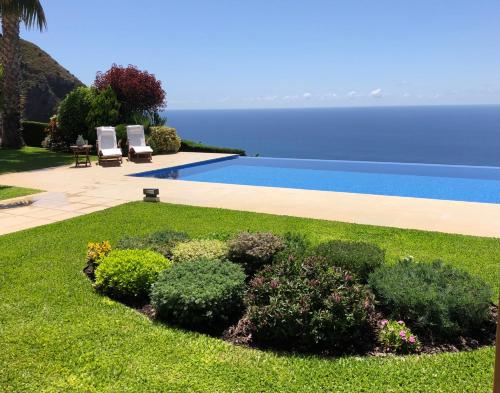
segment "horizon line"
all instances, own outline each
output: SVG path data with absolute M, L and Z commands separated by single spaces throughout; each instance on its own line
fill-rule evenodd
M 381 108 L 418 107 L 469 107 L 500 106 L 500 103 L 487 103 L 483 104 L 413 104 L 391 105 L 368 105 L 346 106 L 318 106 L 296 107 L 254 107 L 220 108 L 165 108 L 159 112 L 162 113 L 168 111 L 188 111 L 192 110 L 207 111 L 220 111 L 243 110 L 279 110 L 314 109 L 351 109 L 364 108 L 362 109 L 370 108 L 372 109 Z

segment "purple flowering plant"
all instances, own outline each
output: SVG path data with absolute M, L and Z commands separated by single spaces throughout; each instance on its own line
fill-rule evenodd
M 417 352 L 421 349 L 421 345 L 416 335 L 415 336 L 402 320 L 396 321 L 384 319 L 379 324 L 380 329 L 378 335 L 378 339 L 384 350 L 397 353 L 404 353 L 404 354 Z

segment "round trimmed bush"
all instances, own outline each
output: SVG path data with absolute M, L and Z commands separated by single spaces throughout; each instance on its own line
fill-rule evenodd
M 493 290 L 483 280 L 438 261 L 431 263 L 419 263 L 406 259 L 393 266 L 386 266 L 379 269 L 370 276 L 369 281 L 378 301 L 389 317 L 393 319 L 406 320 L 415 331 L 424 335 L 436 337 L 443 339 L 455 339 L 460 335 L 472 334 L 483 326 L 491 317 L 489 308 Z
M 110 252 L 106 257 L 102 258 L 95 272 L 95 288 L 102 292 L 115 297 L 122 298 L 141 298 L 147 296 L 153 283 L 160 272 L 171 267 L 171 262 L 162 255 L 156 252 L 148 250 L 116 250 Z
M 257 233 L 241 232 L 228 242 L 228 258 L 232 261 L 237 263 L 243 266 L 247 274 L 251 276 L 264 265 L 272 261 L 273 256 L 284 247 L 283 241 L 280 237 L 273 234 L 263 232 Z
M 148 143 L 151 147 L 155 154 L 164 153 L 175 153 L 179 151 L 181 144 L 181 140 L 178 136 L 175 128 L 164 126 L 156 126 L 154 127 L 150 127 L 150 134 L 148 139 Z
M 155 232 L 146 236 L 139 237 L 133 236 L 127 236 L 123 237 L 119 240 L 116 249 L 149 249 L 160 253 L 169 259 L 172 258 L 172 250 L 178 243 L 188 241 L 189 237 L 186 233 L 167 230 Z
M 361 338 L 369 333 L 368 318 L 372 307 L 372 299 L 365 287 L 355 281 L 350 273 L 330 265 L 325 259 L 318 257 L 310 257 L 303 260 L 296 260 L 292 258 L 265 266 L 251 281 L 245 299 L 247 307 L 247 317 L 250 322 L 252 334 L 255 339 L 275 346 L 301 349 L 309 351 L 318 349 L 325 351 L 351 350 L 362 347 L 367 340 Z
M 198 260 L 173 265 L 172 269 L 162 272 L 152 287 L 151 294 L 151 300 L 159 318 L 172 323 L 197 330 L 208 330 L 225 326 L 239 316 L 242 311 L 243 304 L 242 300 L 245 287 L 245 275 L 241 267 L 228 261 L 220 261 Z
M 196 240 L 192 240 L 187 242 L 179 243 L 172 249 L 172 255 L 174 262 L 186 262 L 206 259 L 207 260 L 223 260 L 227 258 L 228 248 L 225 242 L 214 239 L 198 239 Z
M 384 264 L 385 256 L 384 251 L 377 246 L 369 243 L 336 240 L 332 240 L 319 244 L 311 253 L 323 257 L 334 266 L 342 268 L 351 272 L 363 283 L 367 282 L 369 274 Z

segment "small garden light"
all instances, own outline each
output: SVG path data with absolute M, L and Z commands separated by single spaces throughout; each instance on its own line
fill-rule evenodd
M 157 188 L 144 188 L 143 191 L 144 196 L 143 200 L 147 202 L 159 202 L 159 189 Z

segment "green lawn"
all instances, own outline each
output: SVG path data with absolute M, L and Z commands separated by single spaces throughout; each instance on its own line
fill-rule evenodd
M 0 185 L 0 200 L 3 200 L 22 196 L 34 194 L 40 192 L 40 190 L 33 189 L 27 188 Z
M 66 165 L 74 163 L 74 159 L 72 154 L 68 154 L 55 152 L 42 148 L 34 147 L 25 147 L 19 150 L 4 149 L 0 149 L 0 175 L 5 173 L 26 171 L 62 165 Z
M 108 239 L 114 244 L 125 233 L 141 234 L 164 228 L 185 231 L 195 237 L 217 232 L 232 233 L 242 230 L 299 231 L 308 234 L 314 242 L 328 238 L 359 239 L 376 243 L 386 249 L 390 264 L 402 255 L 411 254 L 418 259 L 430 260 L 439 257 L 484 278 L 498 290 L 499 286 L 500 240 L 387 228 L 205 208 L 136 202 L 70 220 L 0 237 L 0 392 L 157 392 L 161 391 L 176 392 L 321 392 L 490 392 L 493 375 L 494 348 L 490 347 L 470 352 L 450 354 L 379 358 L 348 357 L 332 359 L 303 356 L 282 355 L 234 346 L 217 339 L 153 323 L 135 311 L 95 293 L 82 272 L 87 242 Z

